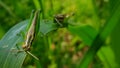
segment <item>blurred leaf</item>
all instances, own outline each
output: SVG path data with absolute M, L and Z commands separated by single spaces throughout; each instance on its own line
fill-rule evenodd
M 87 68 L 89 64 L 93 59 L 97 52 L 101 47 L 104 43 L 109 34 L 110 34 L 115 27 L 119 21 L 120 17 L 120 11 L 119 13 L 120 9 L 120 4 L 116 4 L 117 6 L 113 14 L 111 14 L 111 15 L 104 27 L 103 27 L 97 36 L 94 40 L 94 43 L 93 41 L 92 45 L 85 55 L 82 61 L 81 60 L 81 64 L 77 67 L 82 68 Z M 88 57 L 89 55 L 89 59 Z
M 8 6 L 3 2 L 0 0 L 0 5 L 4 8 L 6 9 L 4 10 L 8 10 L 7 11 L 11 16 L 15 17 L 14 13 L 13 13 L 9 7 L 10 6 Z
M 17 67 L 21 68 L 22 65 L 26 55 L 26 53 L 24 52 L 17 53 L 18 50 L 23 50 L 22 49 L 22 47 L 17 45 L 19 45 L 19 43 L 24 42 L 24 38 L 21 36 L 21 32 L 25 31 L 27 23 L 28 23 L 28 20 L 25 21 L 24 21 L 20 23 L 19 23 L 9 30 L 1 40 L 0 43 L 0 64 L 1 68 L 19 68 Z M 40 32 L 44 34 L 44 35 L 53 30 L 57 28 L 56 26 L 55 28 L 55 23 L 54 23 L 51 21 L 46 21 L 48 22 L 42 21 L 41 20 L 40 28 Z M 17 46 L 20 48 L 20 49 L 17 48 Z
M 36 67 L 38 68 L 42 68 L 41 63 L 40 65 L 39 61 L 35 61 Z
M 120 23 L 118 23 L 118 24 L 115 28 L 111 35 L 111 47 L 113 50 L 115 54 L 116 59 L 115 59 L 118 64 L 120 64 L 120 60 L 119 57 L 120 59 L 120 35 L 119 37 L 120 33 Z M 120 65 L 119 66 L 118 68 L 120 68 Z
M 86 43 L 84 44 L 90 45 L 91 45 L 91 44 L 95 38 L 97 34 L 97 31 L 91 27 L 89 26 L 82 26 L 74 27 L 70 26 L 69 29 L 73 34 L 75 34 L 80 37 L 83 41 L 84 42 Z M 103 64 L 105 68 L 109 68 L 110 67 L 114 68 L 116 63 L 115 62 L 115 57 L 114 53 L 110 47 L 109 46 L 105 46 L 101 48 L 98 52 L 98 54 L 97 54 L 100 59 L 104 64 Z M 114 65 L 113 66 L 113 64 L 114 64 Z
M 82 39 L 85 44 L 90 45 L 91 45 L 91 44 L 95 38 L 97 34 L 97 31 L 93 28 L 92 27 L 87 25 L 88 26 L 74 26 L 76 27 L 72 26 L 69 26 L 69 31 L 78 36 Z
M 98 52 L 97 54 L 102 62 L 101 64 L 104 65 L 104 68 L 117 68 L 117 63 L 115 61 L 115 56 L 113 51 L 111 47 L 110 49 L 110 46 L 103 46 Z
M 118 0 L 111 0 L 109 1 L 110 7 L 110 11 L 111 13 L 114 12 L 117 6 L 116 4 L 119 4 L 120 1 Z
M 120 59 L 119 61 L 120 53 L 119 55 L 120 49 L 119 51 L 120 46 L 118 45 L 120 45 L 119 41 L 120 39 L 120 35 L 119 37 L 120 33 L 120 26 L 119 28 L 120 24 L 120 23 L 119 23 L 118 23 L 111 35 L 111 43 L 110 41 L 111 45 L 111 46 L 115 54 L 116 59 L 115 59 L 118 64 L 120 64 Z M 120 7 L 120 6 L 117 6 L 120 4 L 120 0 L 110 0 L 110 5 L 111 7 L 110 9 L 111 11 L 112 9 L 111 14 L 115 11 L 116 7 Z M 118 65 L 118 68 L 120 68 L 120 65 Z M 118 14 L 120 13 L 119 11 Z M 118 21 L 120 22 L 120 20 Z
M 5 32 L 1 25 L 0 26 L 0 39 L 1 39 Z
M 57 25 L 51 20 L 42 20 L 40 24 L 40 32 L 44 35 L 45 35 L 50 32 L 56 29 L 57 29 Z
M 22 21 L 24 22 L 19 23 L 8 31 L 1 40 L 0 43 L 0 67 L 3 68 L 21 68 L 21 67 L 26 55 L 25 52 L 22 52 L 17 54 L 17 50 L 18 50 L 16 46 L 16 44 L 17 46 L 19 42 L 23 42 L 23 38 L 20 36 L 20 32 L 23 31 L 24 31 L 25 27 L 26 27 L 27 21 Z M 21 48 L 20 49 L 21 51 Z

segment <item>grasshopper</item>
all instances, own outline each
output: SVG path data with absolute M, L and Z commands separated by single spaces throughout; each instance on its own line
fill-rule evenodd
M 28 51 L 30 49 L 30 45 L 31 46 L 33 41 L 35 37 L 38 33 L 39 25 L 39 11 L 36 11 L 34 17 L 34 19 L 32 16 L 31 18 L 33 18 L 32 22 L 30 20 L 30 25 L 31 23 L 30 28 L 28 24 L 28 28 L 29 27 L 28 31 L 26 35 L 26 39 L 24 45 L 22 46 L 25 51 Z
M 38 58 L 31 53 L 29 51 L 32 44 L 36 35 L 38 34 L 39 26 L 40 22 L 39 24 L 40 20 L 39 21 L 40 17 L 40 10 L 36 10 L 38 11 L 32 11 L 28 25 L 26 30 L 27 32 L 25 35 L 26 39 L 25 37 L 25 41 L 23 45 L 22 46 L 23 50 L 19 50 L 18 53 L 21 52 L 25 51 L 26 53 L 30 55 L 37 60 L 40 60 Z

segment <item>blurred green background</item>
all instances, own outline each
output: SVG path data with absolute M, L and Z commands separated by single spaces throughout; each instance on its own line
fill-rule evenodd
M 102 28 L 109 18 L 112 13 L 116 10 L 114 5 L 118 3 L 120 4 L 120 2 L 116 0 L 112 1 L 114 0 L 0 0 L 0 39 L 2 39 L 2 38 L 7 31 L 16 24 L 20 22 L 29 18 L 30 16 L 31 11 L 34 9 L 41 9 L 41 8 L 41 4 L 43 8 L 42 9 L 44 9 L 44 19 L 53 19 L 54 15 L 59 14 L 67 14 L 74 13 L 74 16 L 71 16 L 69 20 L 70 23 L 76 26 L 78 26 L 83 27 L 83 29 L 89 27 L 93 29 L 97 32 Z M 31 52 L 41 59 L 40 60 L 39 63 L 33 58 L 29 56 L 28 55 L 22 67 L 23 68 L 73 68 L 77 65 L 78 65 L 80 61 L 86 52 L 89 48 L 90 47 L 90 43 L 83 40 L 84 34 L 84 32 L 81 38 L 79 35 L 79 31 L 70 30 L 66 28 L 59 28 L 58 30 L 51 32 L 48 34 L 46 35 L 50 38 L 47 39 L 50 39 L 49 44 L 51 45 L 45 46 L 44 41 L 44 40 L 42 37 L 35 40 L 32 47 Z M 113 31 L 107 38 L 104 45 L 97 53 L 97 54 L 94 59 L 89 65 L 89 68 L 119 68 L 120 66 L 120 61 L 119 57 L 120 57 L 119 51 L 120 45 L 119 41 L 120 39 L 120 24 L 119 22 Z M 76 27 L 76 29 L 79 29 L 79 27 L 78 28 Z M 76 32 L 76 34 L 73 33 Z M 90 33 L 89 29 L 88 30 Z M 42 5 L 41 3 L 42 1 Z

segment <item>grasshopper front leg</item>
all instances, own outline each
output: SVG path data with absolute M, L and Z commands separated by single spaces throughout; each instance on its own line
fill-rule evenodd
M 15 48 L 14 48 L 10 51 L 13 52 L 15 55 L 16 57 L 19 53 L 24 52 L 28 53 L 27 54 L 31 56 L 37 60 L 39 60 L 39 58 L 38 58 L 34 55 L 28 51 L 20 50 L 21 49 L 17 46 L 19 45 L 16 45 L 17 49 Z

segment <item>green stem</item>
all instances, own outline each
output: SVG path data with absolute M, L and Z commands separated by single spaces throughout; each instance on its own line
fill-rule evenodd
M 45 16 L 44 15 L 43 3 L 42 0 L 38 0 L 40 1 L 40 5 L 42 13 L 42 18 L 43 20 Z M 43 37 L 44 41 L 44 43 L 47 47 L 47 36 L 45 36 Z
M 100 19 L 98 13 L 99 10 L 98 9 L 96 5 L 96 1 L 94 0 L 91 1 L 92 3 L 94 13 L 93 17 L 95 21 L 95 27 L 97 30 L 98 32 L 100 28 L 100 22 L 101 24 Z
M 46 36 L 43 37 L 44 41 L 44 45 L 46 46 L 46 52 L 48 49 L 48 37 Z
M 49 53 L 49 45 L 48 36 L 44 35 L 46 36 L 43 36 L 44 42 L 46 49 L 47 53 L 46 51 L 48 57 L 49 54 L 48 51 Z M 45 3 L 41 0 L 38 1 L 40 1 L 40 5 L 42 12 L 42 19 L 46 18 L 45 17 L 44 10 L 43 6 L 44 8 L 43 3 Z
M 51 0 L 49 0 L 50 6 L 50 16 L 52 16 L 54 12 L 53 5 L 53 1 Z
M 43 7 L 43 3 L 42 0 L 38 0 L 40 1 L 40 5 L 42 12 L 42 17 L 44 20 L 45 16 Z
M 39 10 L 40 9 L 40 5 L 38 0 L 33 0 L 33 2 L 37 10 L 38 9 Z

